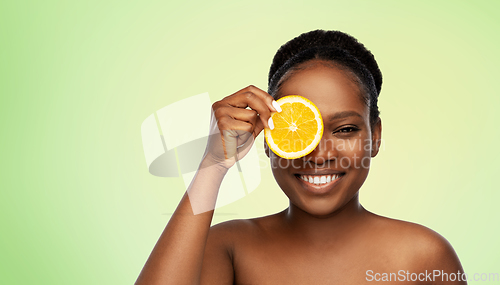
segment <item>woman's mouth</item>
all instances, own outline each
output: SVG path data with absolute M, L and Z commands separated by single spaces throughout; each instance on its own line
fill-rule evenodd
M 345 173 L 334 173 L 336 174 L 317 175 L 297 174 L 295 175 L 302 183 L 309 192 L 313 192 L 315 194 L 323 194 L 329 191 L 333 185 L 337 182 L 343 177 Z

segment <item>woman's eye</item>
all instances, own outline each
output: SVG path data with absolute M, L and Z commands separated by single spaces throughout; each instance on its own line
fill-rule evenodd
M 347 128 L 343 128 L 339 131 L 342 132 L 350 132 L 356 130 L 352 127 L 345 127 Z
M 349 127 L 345 127 L 340 129 L 335 132 L 336 133 L 340 133 L 345 134 L 357 131 L 359 129 L 353 126 L 347 126 Z

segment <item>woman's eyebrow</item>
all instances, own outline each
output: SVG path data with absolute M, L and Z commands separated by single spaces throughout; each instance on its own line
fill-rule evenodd
M 348 117 L 354 116 L 358 117 L 363 118 L 360 114 L 354 111 L 342 111 L 344 112 L 340 112 L 336 113 L 328 118 L 329 121 L 332 121 Z

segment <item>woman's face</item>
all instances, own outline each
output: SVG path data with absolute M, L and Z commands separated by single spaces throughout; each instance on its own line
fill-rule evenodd
M 372 132 L 369 121 L 369 108 L 362 101 L 359 88 L 346 71 L 319 63 L 309 62 L 307 68 L 293 73 L 281 86 L 278 96 L 299 95 L 310 100 L 317 106 L 321 113 L 324 125 L 323 137 L 316 149 L 308 155 L 301 158 L 289 160 L 280 157 L 275 154 L 266 146 L 266 153 L 270 157 L 273 174 L 277 182 L 293 204 L 308 213 L 318 216 L 326 216 L 333 213 L 344 206 L 357 195 L 359 189 L 364 182 L 368 174 L 371 157 L 377 155 L 381 130 L 380 122 L 375 125 Z

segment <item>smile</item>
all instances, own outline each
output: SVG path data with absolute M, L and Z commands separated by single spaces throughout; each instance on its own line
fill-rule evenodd
M 332 175 L 298 175 L 300 179 L 314 185 L 320 185 L 324 184 L 329 183 L 336 180 L 342 176 L 342 174 L 336 174 Z
M 299 181 L 301 181 L 304 186 L 304 189 L 311 193 L 316 194 L 325 194 L 331 191 L 336 183 L 343 177 L 345 173 L 337 173 L 333 174 L 316 175 L 302 174 L 297 174 L 295 175 Z

